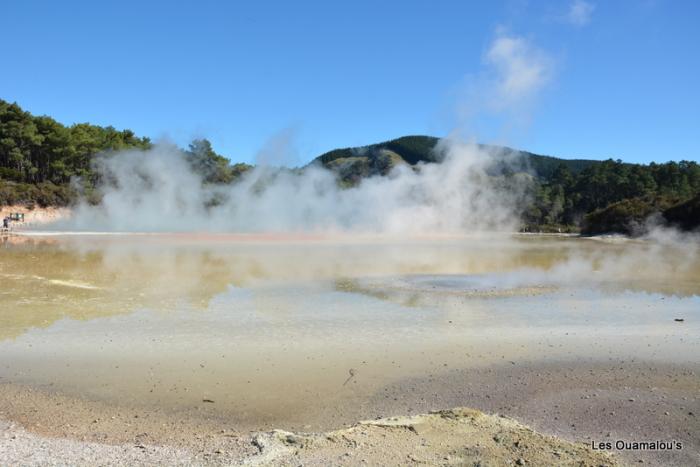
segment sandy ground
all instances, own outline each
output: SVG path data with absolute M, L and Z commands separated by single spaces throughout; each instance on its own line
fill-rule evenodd
M 189 465 L 407 465 L 617 465 L 700 465 L 700 425 L 697 419 L 700 384 L 700 365 L 674 365 L 646 362 L 575 362 L 527 364 L 508 364 L 476 369 L 454 370 L 397 382 L 380 390 L 368 400 L 308 415 L 312 418 L 321 417 L 334 429 L 318 434 L 293 434 L 304 430 L 294 426 L 278 426 L 288 431 L 258 431 L 212 415 L 210 411 L 176 413 L 106 405 L 98 401 L 70 399 L 47 391 L 0 383 L 0 419 L 13 421 L 0 424 L 0 463 L 15 465 Z M 591 442 L 679 441 L 683 449 L 668 451 L 610 449 L 614 457 L 591 449 Z M 457 407 L 467 405 L 494 415 L 466 409 L 438 411 L 446 407 Z M 407 414 L 403 418 L 386 418 L 393 414 Z M 360 419 L 375 421 L 351 424 Z
M 545 465 L 608 466 L 619 465 L 609 454 L 594 451 L 582 444 L 573 444 L 554 437 L 542 435 L 511 419 L 486 414 L 470 409 L 453 409 L 429 414 L 365 421 L 348 428 L 320 434 L 299 434 L 278 430 L 239 437 L 234 435 L 228 444 L 218 440 L 202 449 L 154 445 L 138 439 L 132 443 L 114 445 L 34 435 L 14 425 L 0 422 L 0 461 L 12 465 L 265 465 L 273 466 L 392 465 L 422 464 L 427 465 Z

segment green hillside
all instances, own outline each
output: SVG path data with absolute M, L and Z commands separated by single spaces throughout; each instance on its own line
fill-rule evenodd
M 371 159 L 379 157 L 387 151 L 400 157 L 403 162 L 412 165 L 422 162 L 426 163 L 437 162 L 440 156 L 433 151 L 440 139 L 432 136 L 416 135 L 411 135 L 384 142 L 361 147 L 336 149 L 319 156 L 316 160 L 325 166 L 330 167 L 339 165 L 338 161 L 349 160 L 359 160 L 356 158 L 366 158 L 371 165 Z M 495 152 L 519 152 L 526 160 L 529 168 L 540 177 L 549 179 L 560 165 L 564 166 L 575 175 L 592 165 L 599 164 L 598 160 L 574 159 L 565 159 L 535 154 L 506 147 L 486 145 L 480 145 L 480 147 Z

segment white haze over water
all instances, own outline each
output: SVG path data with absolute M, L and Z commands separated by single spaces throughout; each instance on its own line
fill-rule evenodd
M 404 234 L 433 233 L 461 233 L 488 230 L 512 230 L 517 228 L 517 210 L 530 178 L 526 176 L 516 176 L 509 181 L 509 190 L 503 190 L 501 178 L 487 175 L 499 158 L 473 144 L 444 139 L 435 150 L 444 158 L 441 163 L 423 164 L 413 167 L 400 163 L 388 176 L 377 176 L 365 179 L 357 186 L 343 189 L 338 186 L 334 173 L 320 166 L 309 166 L 299 171 L 260 166 L 246 173 L 232 185 L 207 185 L 190 167 L 181 152 L 171 146 L 159 145 L 149 151 L 127 151 L 100 159 L 97 168 L 105 182 L 100 188 L 103 198 L 100 205 L 79 204 L 70 219 L 54 226 L 71 230 L 161 232 L 203 231 L 218 232 L 350 232 Z

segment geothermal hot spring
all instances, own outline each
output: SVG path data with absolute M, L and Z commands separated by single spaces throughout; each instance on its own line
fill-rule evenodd
M 325 429 L 377 414 L 372 406 L 387 385 L 408 378 L 438 376 L 452 370 L 555 361 L 605 361 L 612 358 L 684 364 L 700 358 L 700 265 L 687 242 L 510 235 L 399 238 L 375 237 L 184 234 L 79 235 L 47 233 L 6 238 L 0 249 L 0 381 L 119 406 L 154 407 L 167 412 L 220 417 L 241 428 Z M 421 397 L 425 408 L 434 404 L 430 394 Z

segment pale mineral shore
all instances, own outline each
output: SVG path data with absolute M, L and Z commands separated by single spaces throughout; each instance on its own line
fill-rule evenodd
M 620 465 L 611 455 L 594 451 L 580 443 L 572 443 L 536 432 L 512 419 L 465 408 L 456 408 L 427 414 L 362 421 L 348 428 L 322 433 L 296 433 L 280 430 L 247 434 L 222 431 L 218 438 L 208 434 L 201 436 L 192 434 L 190 442 L 174 445 L 153 443 L 147 436 L 137 436 L 133 442 L 113 444 L 64 438 L 56 438 L 34 434 L 14 424 L 0 421 L 0 461 L 5 465 L 272 465 L 276 466 L 379 465 L 546 465 L 609 466 Z
M 449 371 L 445 373 L 400 380 L 364 398 L 361 405 L 350 400 L 324 409 L 310 407 L 303 414 L 253 425 L 242 424 L 234 416 L 218 414 L 215 401 L 191 409 L 175 410 L 153 407 L 116 406 L 96 400 L 71 398 L 46 388 L 33 388 L 0 381 L 0 465 L 451 465 L 483 466 L 522 465 L 531 466 L 700 465 L 700 426 L 696 417 L 700 384 L 699 365 L 615 360 L 504 365 Z M 593 450 L 592 443 L 679 441 L 683 449 Z M 304 433 L 304 422 L 323 427 L 317 433 Z M 440 409 L 468 404 L 479 409 Z M 389 414 L 422 414 L 393 417 Z
M 0 220 L 12 214 L 19 213 L 24 215 L 24 222 L 13 222 L 10 230 L 21 234 L 24 231 L 31 232 L 32 228 L 42 228 L 55 222 L 69 219 L 74 211 L 69 207 L 28 207 L 24 205 L 11 205 L 7 206 L 0 206 Z M 550 233 L 522 232 L 518 235 L 528 236 L 574 237 L 579 235 L 574 233 Z M 270 237 L 274 240 L 279 239 L 284 239 L 287 237 L 279 232 L 275 234 L 259 234 L 254 236 L 263 238 Z M 312 235 L 304 235 L 303 237 L 307 238 L 312 237 Z M 295 235 L 294 239 L 300 235 Z

